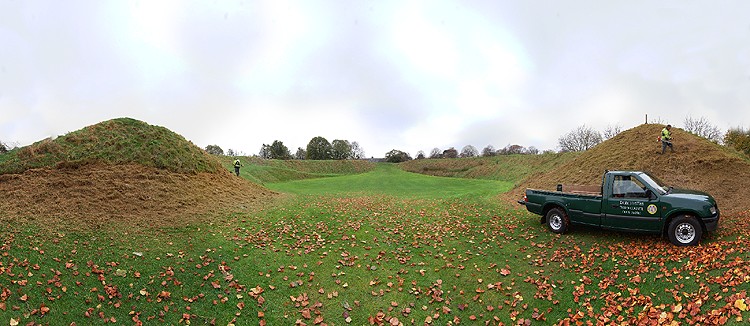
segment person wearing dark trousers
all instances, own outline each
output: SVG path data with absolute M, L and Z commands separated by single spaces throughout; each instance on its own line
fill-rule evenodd
M 239 159 L 235 159 L 234 164 L 235 173 L 238 177 L 240 173 L 240 168 L 242 165 Z
M 665 153 L 667 147 L 669 147 L 672 153 L 673 152 L 674 152 L 672 141 L 671 130 L 671 125 L 668 124 L 664 129 L 663 127 L 661 134 L 662 150 L 661 154 Z

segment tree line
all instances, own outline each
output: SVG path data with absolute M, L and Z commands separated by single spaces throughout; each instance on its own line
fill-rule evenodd
M 364 151 L 357 141 L 352 142 L 337 139 L 330 143 L 323 137 L 318 136 L 311 139 L 306 148 L 299 147 L 293 155 L 281 141 L 276 140 L 270 144 L 263 144 L 258 155 L 260 158 L 285 160 L 292 159 L 329 160 L 365 159 Z M 519 154 L 535 155 L 540 154 L 555 153 L 554 149 L 541 151 L 533 146 L 527 147 L 516 144 L 510 144 L 497 150 L 493 145 L 488 145 L 480 151 L 472 145 L 466 145 L 459 151 L 453 147 L 443 150 L 434 147 L 428 154 L 420 150 L 414 158 L 407 152 L 395 149 L 385 153 L 384 160 L 388 162 L 398 163 L 415 159 L 459 158 Z M 722 133 L 720 129 L 705 118 L 697 118 L 687 117 L 683 122 L 683 130 L 707 139 L 713 142 L 733 148 L 750 156 L 750 130 L 740 127 L 730 128 L 726 133 Z M 601 132 L 584 124 L 559 137 L 558 140 L 559 152 L 576 152 L 585 151 L 613 137 L 622 132 L 622 127 L 618 125 L 609 125 Z M 205 150 L 211 154 L 224 155 L 223 150 L 217 145 L 208 145 Z M 658 119 L 650 123 L 667 125 L 664 121 Z M 231 156 L 240 154 L 230 149 L 226 154 Z M 0 151 L 7 150 L 0 146 Z
M 262 144 L 258 157 L 266 159 L 271 159 L 288 160 L 292 159 L 305 160 L 332 160 L 365 159 L 365 154 L 364 150 L 357 141 L 352 141 L 336 139 L 330 142 L 324 137 L 318 136 L 311 139 L 305 148 L 299 147 L 293 155 L 288 147 L 281 141 L 275 140 L 270 144 Z M 220 155 L 225 155 L 223 149 L 217 145 L 208 145 L 205 149 L 209 154 Z M 232 149 L 228 149 L 226 155 L 231 156 L 240 155 Z
M 274 140 L 271 144 L 263 144 L 258 154 L 260 158 L 287 160 L 291 159 L 330 160 L 365 159 L 365 152 L 358 142 L 338 139 L 329 142 L 326 138 L 318 136 L 311 139 L 305 148 L 299 147 L 293 155 L 288 147 L 278 140 Z M 421 149 L 414 158 L 407 152 L 395 149 L 385 153 L 385 161 L 397 163 L 414 159 L 436 158 L 485 157 L 498 155 L 525 154 L 533 155 L 538 154 L 555 153 L 551 150 L 541 151 L 533 146 L 527 147 L 516 144 L 510 144 L 498 150 L 491 145 L 487 145 L 481 152 L 471 145 L 464 146 L 460 152 L 453 147 L 443 150 L 434 147 L 427 156 Z M 704 117 L 698 118 L 687 117 L 683 122 L 683 130 L 731 148 L 750 156 L 750 129 L 739 127 L 731 128 L 724 133 Z M 559 152 L 576 152 L 588 150 L 602 142 L 615 136 L 622 131 L 622 127 L 618 125 L 609 125 L 601 133 L 590 126 L 582 125 L 558 138 Z M 229 149 L 225 152 L 219 145 L 207 145 L 204 150 L 213 155 L 244 156 L 242 152 Z M 0 154 L 7 153 L 19 146 L 0 141 Z M 667 124 L 663 121 L 658 119 L 650 123 L 659 124 Z

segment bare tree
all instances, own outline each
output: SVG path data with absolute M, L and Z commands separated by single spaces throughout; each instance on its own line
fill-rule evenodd
M 711 141 L 716 143 L 720 143 L 723 137 L 722 133 L 718 127 L 712 124 L 704 117 L 698 119 L 694 119 L 689 116 L 684 119 L 684 129 L 689 132 L 696 135 L 707 139 Z
M 603 135 L 603 139 L 605 140 L 613 138 L 613 137 L 622 132 L 622 128 L 621 126 L 616 124 L 617 125 L 608 125 L 604 130 Z
M 526 153 L 528 154 L 535 155 L 539 154 L 539 149 L 533 146 L 531 146 L 527 148 Z
M 424 151 L 420 150 L 419 150 L 417 154 L 416 159 L 425 159 L 425 155 Z
M 430 153 L 429 159 L 430 158 L 441 158 L 441 150 L 438 148 L 433 148 Z
M 562 152 L 572 152 L 585 151 L 593 147 L 602 142 L 602 137 L 600 133 L 592 128 L 584 125 L 578 127 L 574 130 L 559 138 L 558 142 Z
M 662 124 L 666 125 L 665 120 L 660 117 L 655 117 L 657 118 L 652 118 L 652 120 L 650 121 L 647 120 L 646 123 L 649 124 Z
M 495 148 L 491 145 L 487 145 L 482 151 L 482 156 L 487 157 L 493 156 L 497 155 Z
M 258 156 L 264 159 L 271 159 L 272 154 L 271 153 L 271 145 L 270 145 L 264 143 L 259 151 Z
M 354 159 L 363 159 L 365 158 L 365 154 L 364 150 L 359 144 L 356 140 L 351 143 L 351 157 Z
M 478 151 L 474 146 L 470 145 L 467 145 L 463 147 L 460 155 L 462 157 L 474 157 L 478 156 Z

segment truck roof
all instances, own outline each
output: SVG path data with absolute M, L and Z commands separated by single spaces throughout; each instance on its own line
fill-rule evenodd
M 653 175 L 645 171 L 627 170 L 615 170 L 613 171 L 609 171 L 605 172 L 605 176 L 607 174 L 631 175 L 646 175 L 652 178 L 653 178 Z

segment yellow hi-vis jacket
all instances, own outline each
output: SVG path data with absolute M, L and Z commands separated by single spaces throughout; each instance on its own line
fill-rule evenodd
M 665 141 L 670 141 L 671 139 L 671 133 L 667 128 L 663 128 L 662 132 L 661 133 L 661 139 Z

